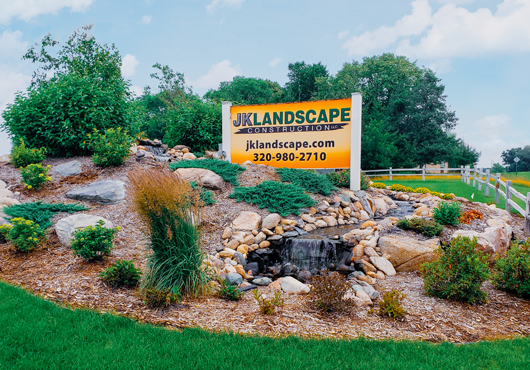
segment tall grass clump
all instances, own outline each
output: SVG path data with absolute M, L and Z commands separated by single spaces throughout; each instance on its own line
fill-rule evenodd
M 316 173 L 305 170 L 293 168 L 278 168 L 276 171 L 282 182 L 287 182 L 302 187 L 307 191 L 314 194 L 319 193 L 326 196 L 330 195 L 334 191 L 336 190 L 330 180 L 324 175 L 320 175 Z
M 195 297 L 205 292 L 210 278 L 206 271 L 201 269 L 204 253 L 200 245 L 200 231 L 197 224 L 200 220 L 200 204 L 198 199 L 193 199 L 199 195 L 192 191 L 190 184 L 179 179 L 177 175 L 167 171 L 146 170 L 130 173 L 129 178 L 133 203 L 142 220 L 149 238 L 152 251 L 148 258 L 146 275 L 140 286 L 140 290 L 155 289 L 173 293 L 188 294 Z

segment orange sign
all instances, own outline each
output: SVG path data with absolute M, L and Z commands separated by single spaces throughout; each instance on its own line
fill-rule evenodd
M 351 115 L 352 99 L 347 99 L 333 100 L 267 105 L 235 106 L 230 107 L 230 155 L 232 163 L 242 163 L 246 161 L 277 167 L 302 168 L 350 168 L 351 128 Z

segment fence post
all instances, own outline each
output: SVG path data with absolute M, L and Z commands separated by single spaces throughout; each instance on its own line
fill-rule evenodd
M 489 192 L 490 176 L 490 169 L 486 169 L 485 187 L 485 196 L 489 196 Z
M 422 181 L 425 181 L 425 165 L 423 165 L 422 170 Z
M 470 183 L 470 169 L 469 165 L 466 165 L 466 181 L 469 186 Z
M 478 175 L 478 191 L 481 191 L 482 186 L 482 182 L 483 172 L 482 168 L 479 168 Z
M 526 202 L 525 222 L 524 227 L 524 234 L 526 235 L 530 234 L 530 192 L 527 193 Z
M 509 200 L 511 200 L 511 194 L 512 180 L 507 180 L 506 183 L 506 203 L 505 207 L 506 211 L 510 212 L 511 207 L 509 203 Z
M 499 203 L 499 199 L 500 193 L 499 194 L 500 184 L 501 174 L 499 173 L 496 174 L 495 189 L 495 202 L 496 204 Z
M 476 176 L 477 178 L 476 168 L 474 168 L 473 171 L 473 187 L 477 186 L 476 185 Z
M 459 180 L 464 181 L 464 168 L 462 164 L 460 167 L 460 169 L 461 179 Z
M 392 181 L 392 167 L 390 167 L 389 170 L 389 181 Z

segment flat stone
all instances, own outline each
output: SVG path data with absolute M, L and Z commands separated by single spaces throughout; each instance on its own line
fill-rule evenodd
M 273 280 L 267 277 L 260 277 L 252 280 L 252 284 L 260 286 L 267 286 L 271 284 Z
M 281 284 L 281 288 L 284 292 L 288 293 L 297 294 L 305 294 L 309 293 L 310 289 L 307 285 L 302 283 L 294 278 L 290 276 L 289 276 L 282 278 Z
M 365 248 L 364 249 L 364 254 L 370 257 L 379 257 L 377 253 L 374 249 L 374 248 L 365 244 L 364 243 Z
M 20 201 L 17 200 L 13 198 L 7 197 L 0 197 L 0 205 L 4 205 L 8 206 L 11 205 L 20 204 Z
M 206 169 L 198 168 L 179 168 L 174 171 L 182 180 L 189 182 L 195 181 L 196 182 L 204 187 L 215 190 L 219 190 L 224 189 L 225 183 L 221 176 L 212 171 Z
M 315 223 L 316 226 L 320 228 L 323 228 L 328 226 L 328 225 L 325 221 L 321 220 L 317 220 Z
M 72 199 L 95 202 L 101 204 L 114 204 L 119 202 L 125 198 L 126 194 L 125 183 L 119 180 L 106 180 L 93 183 L 87 186 L 72 190 L 66 193 L 66 197 Z
M 79 161 L 75 160 L 74 161 L 70 161 L 66 163 L 55 166 L 52 169 L 52 174 L 54 175 L 58 175 L 64 177 L 76 175 L 81 173 L 82 171 L 81 165 Z
M 393 266 L 386 258 L 376 256 L 378 257 L 370 257 L 370 260 L 373 265 L 383 272 L 388 276 L 392 276 L 396 274 L 396 271 Z
M 383 255 L 394 267 L 399 272 L 409 272 L 418 271 L 422 263 L 433 261 L 437 258 L 435 252 L 439 244 L 439 238 L 434 238 L 421 241 L 414 238 L 399 236 L 394 236 L 384 236 L 379 238 L 378 247 L 380 248 Z
M 272 229 L 279 225 L 281 220 L 281 216 L 277 213 L 273 213 L 268 215 L 263 219 L 262 224 L 262 228 L 268 229 Z
M 335 217 L 329 216 L 324 216 L 323 215 L 322 220 L 325 221 L 328 226 L 335 226 L 337 225 L 337 221 Z
M 300 234 L 296 231 L 288 231 L 289 232 L 285 232 L 283 235 L 284 238 L 288 238 L 300 236 L 298 235 Z
M 267 240 L 270 242 L 279 241 L 283 239 L 283 236 L 281 235 L 272 235 L 274 236 L 270 236 Z
M 109 228 L 113 228 L 114 226 L 112 222 L 104 218 L 95 215 L 79 214 L 74 214 L 76 215 L 69 216 L 58 221 L 55 226 L 56 232 L 59 239 L 63 245 L 69 247 L 73 238 L 74 231 L 79 230 L 85 228 L 89 226 L 95 226 L 100 220 L 104 221 L 103 227 Z
M 243 230 L 249 230 L 249 231 L 253 230 L 258 229 L 261 222 L 261 216 L 255 212 L 243 211 L 237 218 L 232 221 L 232 225 L 234 229 Z

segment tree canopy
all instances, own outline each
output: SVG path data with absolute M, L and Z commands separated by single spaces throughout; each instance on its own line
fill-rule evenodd
M 508 149 L 503 151 L 501 155 L 502 160 L 503 164 L 508 172 L 512 172 L 519 171 L 530 171 L 530 145 L 523 146 L 523 148 L 519 147 Z M 519 161 L 516 166 L 515 159 L 516 157 L 519 158 Z
M 211 89 L 204 95 L 204 98 L 219 103 L 223 101 L 230 101 L 235 104 L 249 105 L 256 104 L 265 104 L 281 102 L 283 99 L 284 92 L 278 83 L 258 78 L 252 78 L 240 76 L 235 76 L 232 81 L 222 82 L 217 90 Z

